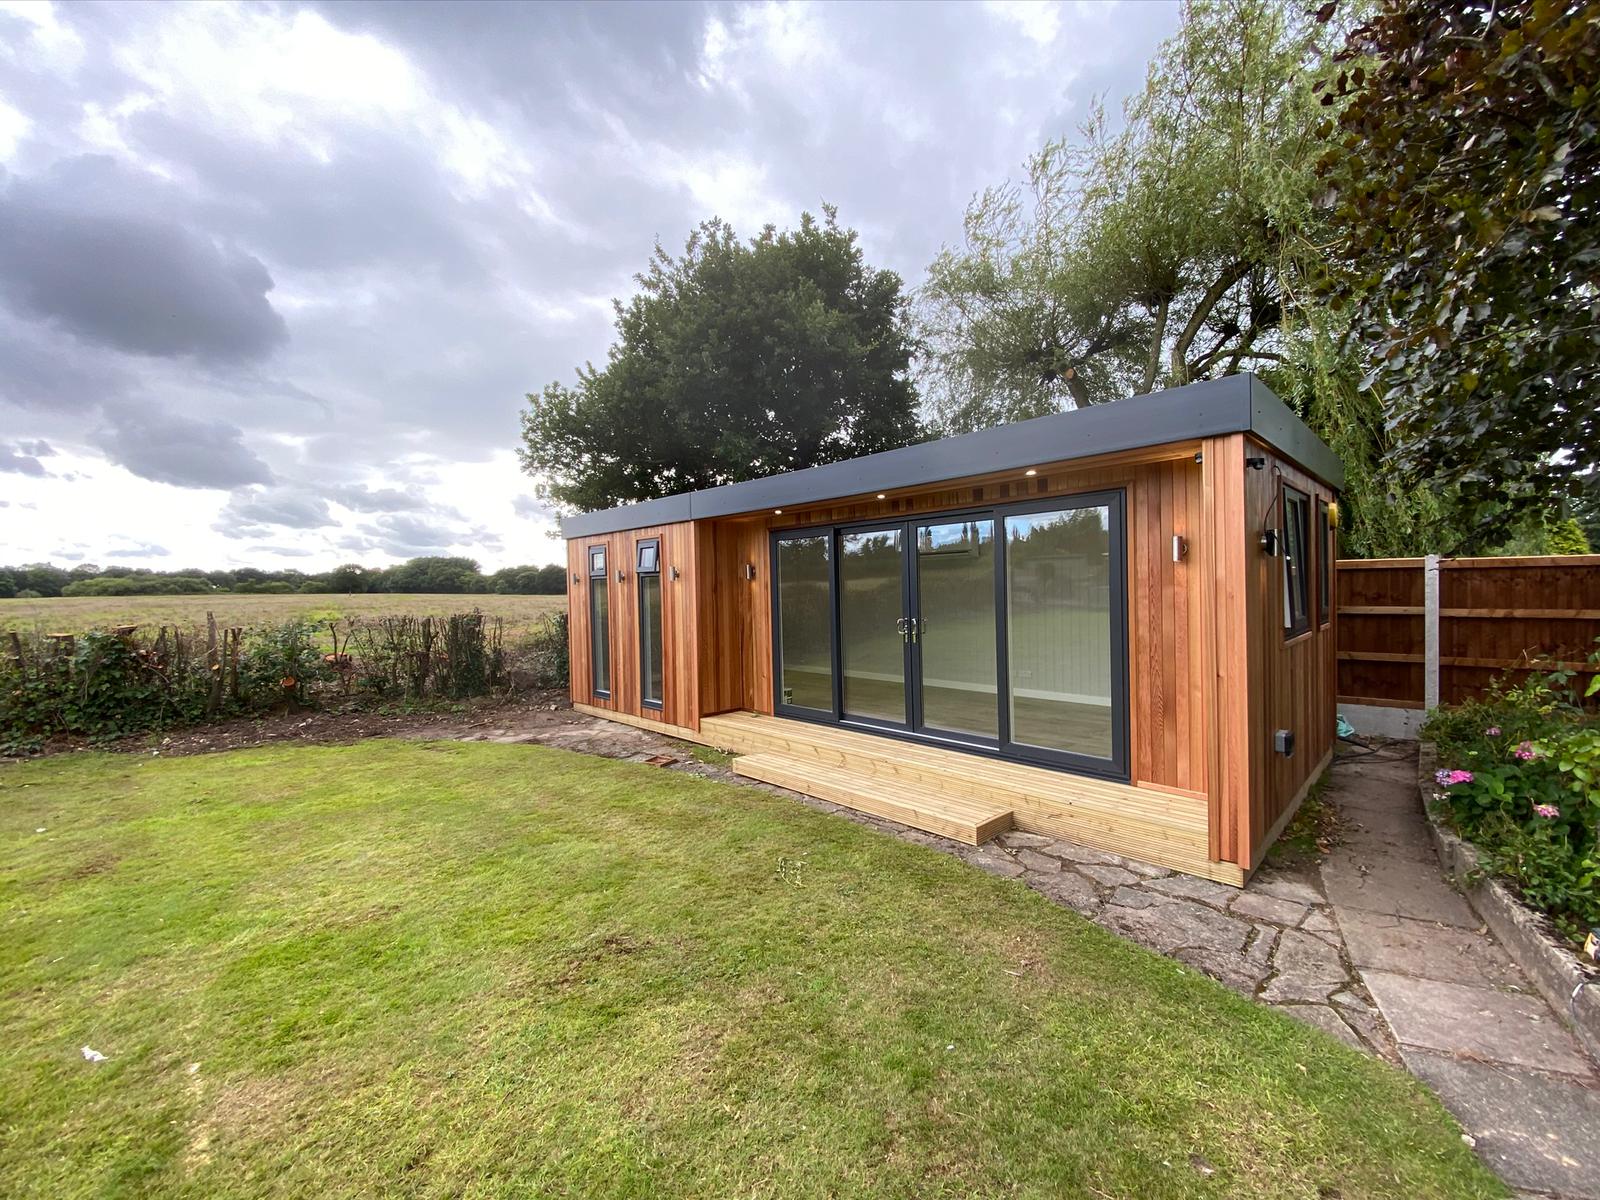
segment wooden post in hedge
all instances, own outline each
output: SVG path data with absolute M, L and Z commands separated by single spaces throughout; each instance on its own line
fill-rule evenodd
M 208 674 L 208 687 L 206 707 L 207 717 L 213 716 L 219 707 L 222 691 L 222 674 L 217 637 L 217 625 L 213 611 L 207 611 L 207 646 L 206 659 Z

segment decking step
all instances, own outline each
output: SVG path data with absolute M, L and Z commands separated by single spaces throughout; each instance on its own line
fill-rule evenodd
M 784 754 L 766 752 L 742 755 L 732 762 L 735 773 L 975 846 L 1012 827 L 1012 812 L 1007 806 L 978 799 L 948 795 L 906 785 L 889 779 Z
M 825 725 L 744 712 L 702 717 L 699 736 L 709 743 L 745 756 L 735 761 L 775 760 L 784 778 L 770 778 L 758 761 L 745 774 L 937 833 L 946 830 L 844 796 L 843 790 L 874 803 L 893 802 L 908 812 L 924 812 L 947 805 L 980 804 L 986 814 L 1009 811 L 1011 828 L 1058 838 L 1227 883 L 1241 885 L 1244 876 L 1235 864 L 1210 860 L 1207 804 L 1204 800 Z
M 845 729 L 742 713 L 703 718 L 701 732 L 723 748 L 750 754 L 774 753 L 868 776 L 924 792 L 931 791 L 958 798 L 980 797 L 1018 811 L 1045 805 L 1051 808 L 1069 807 L 1090 822 L 1141 820 L 1204 838 L 1208 813 L 1202 803 L 1149 792 L 1124 784 L 1077 775 L 1043 771 L 1037 767 L 905 742 Z

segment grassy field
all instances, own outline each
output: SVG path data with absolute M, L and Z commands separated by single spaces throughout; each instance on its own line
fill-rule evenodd
M 513 633 L 525 628 L 546 614 L 566 608 L 565 596 L 406 594 L 280 595 L 217 594 L 203 596 L 65 597 L 39 599 L 0 599 L 0 631 L 74 632 L 120 624 L 173 625 L 188 628 L 204 626 L 206 611 L 214 611 L 220 624 L 249 626 L 278 623 L 296 618 L 322 622 L 349 617 L 406 614 L 439 616 L 476 609 L 503 618 Z
M 9 1196 L 705 1196 L 1464 1197 L 1503 1195 L 1438 1105 L 1410 1078 L 1105 932 L 1020 885 L 764 792 L 535 746 L 374 741 L 347 747 L 289 748 L 168 759 L 77 754 L 0 769 L 0 1193 Z

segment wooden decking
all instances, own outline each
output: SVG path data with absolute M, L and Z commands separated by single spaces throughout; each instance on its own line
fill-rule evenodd
M 740 774 L 975 845 L 1009 828 L 1049 835 L 1237 886 L 1245 878 L 1238 864 L 1210 861 L 1206 802 L 1197 799 L 823 725 L 742 712 L 703 718 L 696 739 L 740 755 L 732 767 Z

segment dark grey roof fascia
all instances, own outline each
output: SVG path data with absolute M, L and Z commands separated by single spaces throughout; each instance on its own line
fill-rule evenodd
M 774 508 L 802 506 L 850 496 L 917 487 L 943 481 L 1238 432 L 1252 432 L 1333 486 L 1342 488 L 1343 472 L 1337 457 L 1253 375 L 1241 374 L 1166 390 L 779 475 L 565 518 L 560 522 L 565 538 L 578 538 L 663 523 L 734 515 Z
M 692 498 L 699 493 L 684 493 L 590 513 L 577 514 L 563 518 L 560 522 L 563 536 L 568 539 L 599 535 L 615 531 L 684 522 L 692 519 Z
M 1344 468 L 1340 459 L 1318 436 L 1263 383 L 1253 376 L 1246 376 L 1250 379 L 1251 417 L 1250 432 L 1325 483 L 1341 491 L 1345 482 Z

